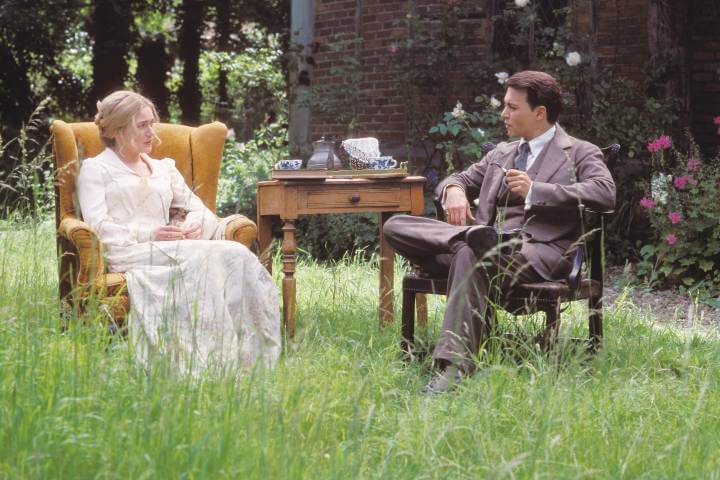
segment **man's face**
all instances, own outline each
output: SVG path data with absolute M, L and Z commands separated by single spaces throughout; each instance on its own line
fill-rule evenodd
M 508 87 L 504 100 L 505 107 L 502 112 L 502 117 L 509 136 L 512 137 L 522 137 L 526 139 L 531 139 L 538 135 L 538 132 L 542 130 L 545 123 L 545 107 L 541 106 L 537 107 L 533 110 L 527 102 L 527 91 L 522 89 L 517 89 Z

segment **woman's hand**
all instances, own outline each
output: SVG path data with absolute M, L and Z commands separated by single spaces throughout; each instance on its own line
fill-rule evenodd
M 169 225 L 167 226 L 160 227 L 152 234 L 152 239 L 156 241 L 164 241 L 183 240 L 183 231 L 180 227 Z
M 193 222 L 184 226 L 183 230 L 184 238 L 189 239 L 200 239 L 202 232 L 202 225 L 197 222 Z

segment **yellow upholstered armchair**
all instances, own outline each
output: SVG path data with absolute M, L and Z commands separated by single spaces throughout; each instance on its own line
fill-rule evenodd
M 95 294 L 117 324 L 123 324 L 130 307 L 124 273 L 110 273 L 106 271 L 101 244 L 97 235 L 82 219 L 75 197 L 76 181 L 82 159 L 98 155 L 104 148 L 96 125 L 90 122 L 68 123 L 57 120 L 52 125 L 52 146 L 54 165 L 56 172 L 56 220 L 59 263 L 59 286 L 61 300 L 71 304 Z M 156 132 L 162 143 L 155 147 L 150 155 L 155 158 L 169 157 L 174 159 L 185 180 L 211 211 L 215 211 L 219 171 L 227 129 L 223 123 L 215 122 L 195 128 L 161 123 L 156 125 Z M 256 239 L 257 231 L 255 223 L 243 216 L 229 223 L 225 233 L 225 239 L 237 241 L 250 247 Z

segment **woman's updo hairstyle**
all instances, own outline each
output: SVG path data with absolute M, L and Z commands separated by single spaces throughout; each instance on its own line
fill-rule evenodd
M 145 107 L 149 107 L 152 111 L 155 123 L 159 121 L 159 118 L 155 106 L 150 100 L 139 94 L 131 91 L 120 90 L 113 92 L 97 103 L 97 113 L 94 120 L 95 124 L 98 126 L 101 139 L 107 147 L 112 147 L 116 146 L 118 136 L 122 136 L 125 129 L 130 125 L 133 129 L 135 126 L 133 120 L 135 116 Z M 155 142 L 159 143 L 159 138 L 155 137 Z

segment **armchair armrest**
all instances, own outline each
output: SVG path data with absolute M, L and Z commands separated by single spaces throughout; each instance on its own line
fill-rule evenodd
M 61 222 L 58 228 L 58 234 L 69 241 L 76 249 L 78 256 L 76 278 L 77 286 L 84 288 L 90 287 L 96 283 L 105 270 L 105 265 L 102 253 L 102 246 L 99 237 L 89 225 L 72 216 L 66 216 Z
M 257 237 L 257 226 L 253 221 L 242 215 L 238 215 L 235 219 L 231 220 L 227 225 L 225 231 L 225 239 L 235 241 L 241 243 L 249 248 L 251 248 Z

